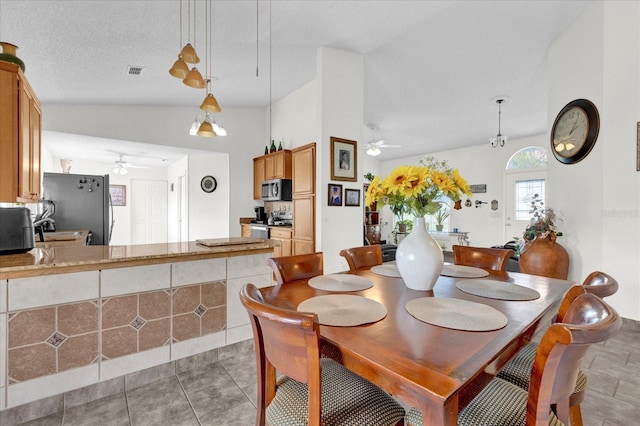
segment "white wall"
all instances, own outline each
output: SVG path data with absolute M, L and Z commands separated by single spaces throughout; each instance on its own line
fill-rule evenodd
M 614 276 L 621 283 L 618 293 L 607 300 L 626 318 L 640 319 L 640 220 L 640 173 L 636 171 L 636 124 L 640 115 L 640 49 L 638 43 L 640 36 L 640 4 L 636 2 L 595 2 L 582 17 L 560 37 L 549 51 L 549 119 L 551 124 L 560 109 L 572 99 L 588 98 L 598 106 L 601 121 L 599 138 L 591 154 L 580 163 L 567 166 L 554 161 L 549 167 L 549 180 L 567 185 L 567 190 L 550 192 L 548 200 L 566 215 L 567 247 L 571 257 L 570 278 L 580 281 L 592 270 L 602 270 Z
M 228 236 L 240 236 L 239 217 L 253 217 L 256 203 L 253 198 L 252 158 L 263 154 L 265 141 L 265 110 L 256 108 L 231 108 L 223 106 L 223 112 L 216 114 L 216 121 L 225 127 L 228 133 L 226 137 L 205 138 L 188 135 L 188 130 L 196 114 L 202 112 L 196 108 L 122 105 L 75 105 L 43 104 L 43 129 L 47 130 L 177 147 L 230 154 L 228 166 L 229 174 L 229 225 Z

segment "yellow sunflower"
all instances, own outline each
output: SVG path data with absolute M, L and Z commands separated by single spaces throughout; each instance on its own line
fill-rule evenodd
M 454 169 L 451 174 L 451 176 L 454 182 L 459 189 L 464 195 L 471 196 L 471 191 L 469 185 L 465 179 L 461 177 L 458 169 Z

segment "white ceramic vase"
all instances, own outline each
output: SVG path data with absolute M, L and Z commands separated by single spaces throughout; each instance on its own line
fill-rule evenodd
M 432 290 L 442 270 L 444 260 L 442 250 L 438 244 L 426 230 L 424 217 L 414 218 L 414 225 L 411 233 L 404 238 L 397 247 L 396 256 L 397 267 L 404 282 L 407 287 L 414 290 L 424 291 L 428 291 Z

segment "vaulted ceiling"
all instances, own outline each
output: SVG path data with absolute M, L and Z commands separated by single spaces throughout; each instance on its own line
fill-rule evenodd
M 265 107 L 315 78 L 317 48 L 327 46 L 361 53 L 365 60 L 365 122 L 378 125 L 377 137 L 404 148 L 383 150 L 382 159 L 487 143 L 497 132 L 497 97 L 507 97 L 502 116 L 502 133 L 514 138 L 547 132 L 547 48 L 587 9 L 589 1 L 397 1 L 355 0 L 333 1 L 238 0 L 212 1 L 212 68 L 214 92 L 222 107 Z M 181 47 L 190 37 L 203 61 L 198 67 L 205 73 L 205 1 L 138 1 L 0 0 L 0 39 L 19 45 L 18 55 L 26 64 L 26 73 L 42 103 L 166 105 L 196 106 L 202 101 L 204 91 L 189 89 L 167 74 Z M 187 20 L 187 6 L 196 11 L 196 36 L 187 37 L 189 26 L 193 33 L 193 19 Z M 139 77 L 127 74 L 130 65 L 144 68 Z M 180 5 L 183 9 L 182 38 L 180 28 Z

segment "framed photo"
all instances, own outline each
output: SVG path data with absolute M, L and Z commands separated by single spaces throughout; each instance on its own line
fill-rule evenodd
M 347 140 L 335 137 L 330 137 L 331 153 L 331 180 L 347 181 L 357 182 L 357 145 L 356 141 Z
M 345 206 L 360 206 L 360 190 L 356 189 L 345 189 Z
M 342 185 L 329 183 L 328 186 L 328 206 L 343 206 L 342 197 Z
M 109 190 L 110 194 L 111 202 L 113 206 L 126 206 L 126 185 L 109 185 Z

